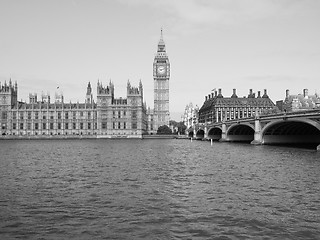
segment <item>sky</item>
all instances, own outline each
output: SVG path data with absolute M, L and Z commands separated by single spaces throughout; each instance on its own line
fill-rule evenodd
M 149 107 L 153 108 L 153 62 L 162 29 L 167 52 L 171 66 L 170 89 L 170 111 L 172 119 L 178 121 L 187 104 L 192 103 L 201 107 L 205 97 L 215 88 L 221 88 L 224 97 L 230 97 L 235 87 L 238 97 L 247 96 L 250 88 L 255 92 L 267 90 L 270 97 L 274 102 L 284 99 L 286 88 L 293 94 L 302 93 L 303 89 L 309 89 L 309 94 L 320 93 L 320 1 L 316 0 L 165 0 L 158 1 L 139 0 L 0 0 L 0 81 L 18 81 L 18 100 L 28 101 L 29 93 L 50 93 L 52 100 L 56 92 L 62 92 L 66 102 L 84 102 L 88 81 L 92 83 L 94 99 L 96 96 L 96 88 L 98 80 L 106 86 L 111 79 L 115 86 L 115 98 L 126 97 L 126 87 L 128 79 L 133 86 L 138 86 L 140 78 L 144 88 L 144 99 Z

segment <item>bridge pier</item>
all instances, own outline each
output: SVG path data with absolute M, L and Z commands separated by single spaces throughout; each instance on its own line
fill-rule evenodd
M 262 140 L 261 127 L 260 119 L 258 118 L 256 118 L 255 121 L 255 128 L 254 139 L 255 140 L 251 141 L 251 144 L 255 145 L 259 145 L 262 144 Z
M 205 126 L 204 131 L 204 139 L 208 139 L 208 130 L 207 126 Z
M 224 142 L 228 141 L 226 131 L 227 133 L 227 127 L 225 123 L 222 123 L 222 130 L 221 139 L 218 141 L 223 142 Z

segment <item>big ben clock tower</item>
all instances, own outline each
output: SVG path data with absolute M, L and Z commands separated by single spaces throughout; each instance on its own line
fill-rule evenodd
M 169 125 L 169 120 L 170 116 L 169 109 L 169 87 L 170 69 L 170 65 L 168 57 L 166 53 L 165 44 L 163 40 L 162 29 L 161 30 L 161 34 L 156 55 L 155 56 L 153 66 L 154 88 L 154 126 L 156 130 L 163 125 Z

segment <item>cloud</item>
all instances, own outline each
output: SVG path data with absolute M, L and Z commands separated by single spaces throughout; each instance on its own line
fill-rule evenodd
M 164 0 L 160 1 L 140 0 L 133 1 L 129 0 L 119 0 L 119 2 L 128 6 L 143 5 L 153 9 L 158 9 L 158 11 L 168 15 L 177 22 L 194 25 L 208 25 L 217 24 L 228 25 L 241 24 L 248 21 L 252 21 L 269 17 L 285 10 L 290 11 L 295 9 L 291 7 L 299 3 L 296 1 L 287 0 L 277 1 L 240 0 L 183 0 Z
M 293 76 L 285 75 L 264 75 L 258 76 L 258 75 L 256 76 L 246 76 L 245 79 L 246 80 L 253 82 L 259 82 L 270 83 L 270 82 L 274 83 L 283 82 L 281 83 L 299 82 L 308 80 L 308 78 L 306 77 Z
M 256 24 L 260 21 L 267 19 L 272 23 L 278 17 L 291 19 L 297 15 L 302 7 L 308 9 L 312 8 L 302 1 L 288 0 L 268 0 L 264 1 L 252 0 L 163 0 L 159 1 L 141 0 L 117 0 L 124 6 L 145 9 L 152 13 L 156 25 L 164 27 L 165 31 L 171 33 L 170 36 L 174 38 L 183 36 L 187 37 L 191 35 L 196 36 L 202 36 L 207 33 L 214 31 L 225 31 L 226 28 L 236 28 L 252 24 Z

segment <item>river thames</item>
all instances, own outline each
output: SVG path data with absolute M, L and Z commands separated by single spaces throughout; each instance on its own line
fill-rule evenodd
M 314 150 L 269 146 L 254 146 L 246 144 L 215 143 L 211 146 L 209 141 L 169 140 L 14 140 L 0 141 L 0 239 L 320 239 L 320 153 Z

